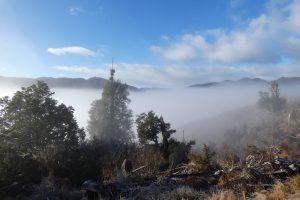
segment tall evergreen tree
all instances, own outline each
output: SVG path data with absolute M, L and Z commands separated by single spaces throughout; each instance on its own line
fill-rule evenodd
M 129 102 L 130 104 L 129 94 L 127 85 L 122 83 L 118 80 L 115 80 L 113 76 L 114 74 L 114 69 L 112 69 L 110 78 L 105 84 L 102 94 L 102 98 L 99 100 L 95 100 L 92 104 L 92 106 L 89 112 L 90 118 L 87 129 L 91 136 L 102 141 L 119 143 L 124 144 L 129 143 L 133 137 L 132 124 L 132 111 L 128 107 Z

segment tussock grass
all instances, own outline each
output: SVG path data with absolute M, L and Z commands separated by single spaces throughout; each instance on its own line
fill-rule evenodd
M 218 191 L 212 194 L 210 198 L 208 199 L 213 200 L 242 200 L 247 199 L 243 196 L 245 195 L 240 196 L 236 194 L 232 191 L 231 190 L 228 190 L 224 191 Z
M 284 200 L 288 199 L 292 200 L 296 200 L 300 199 L 300 175 L 296 175 L 298 176 L 291 177 L 288 181 L 283 183 L 279 181 L 274 185 L 274 187 L 265 194 L 264 195 L 266 200 Z M 259 192 L 257 196 L 259 196 L 260 193 Z

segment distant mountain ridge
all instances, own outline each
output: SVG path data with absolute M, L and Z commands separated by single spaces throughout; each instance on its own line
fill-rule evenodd
M 20 77 L 10 77 L 0 76 L 0 84 L 3 86 L 16 86 L 20 87 L 24 86 L 28 86 L 35 83 L 38 80 L 46 82 L 50 87 L 67 88 L 93 89 L 102 89 L 104 85 L 107 80 L 103 78 L 99 77 L 92 77 L 87 79 L 81 78 L 74 78 L 62 77 L 58 78 L 48 77 L 28 78 Z M 226 80 L 218 82 L 210 82 L 198 84 L 194 84 L 187 87 L 191 88 L 207 88 L 219 86 L 233 86 L 256 85 L 265 85 L 269 82 L 263 79 L 257 78 L 243 78 L 235 81 L 233 80 Z M 288 85 L 300 85 L 300 77 L 282 77 L 276 80 L 281 86 Z M 139 88 L 129 85 L 128 84 L 129 89 L 135 91 L 159 90 L 163 88 Z
M 64 77 L 60 78 L 46 77 L 32 78 L 12 77 L 8 77 L 0 76 L 0 84 L 6 86 L 4 85 L 12 86 L 10 85 L 17 86 L 28 86 L 35 83 L 37 81 L 42 81 L 46 82 L 50 87 L 52 87 L 77 88 L 86 89 L 102 89 L 104 85 L 107 80 L 103 78 L 99 77 L 94 77 L 86 79 L 82 78 L 68 78 Z M 139 90 L 136 87 L 128 85 L 129 89 L 132 90 Z
M 191 85 L 188 87 L 193 88 L 205 88 L 217 86 L 231 86 L 250 85 L 266 85 L 269 81 L 263 79 L 257 78 L 243 78 L 235 81 L 231 80 L 227 80 L 218 82 L 212 82 L 197 84 Z M 274 80 L 280 85 L 300 85 L 300 77 L 281 77 L 281 78 Z

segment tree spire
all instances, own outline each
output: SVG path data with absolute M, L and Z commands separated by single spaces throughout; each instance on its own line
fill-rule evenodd
M 110 76 L 111 74 L 110 79 L 112 81 L 113 81 L 114 73 L 115 75 L 115 70 L 113 64 L 114 66 L 114 60 L 112 57 L 112 65 L 110 71 Z

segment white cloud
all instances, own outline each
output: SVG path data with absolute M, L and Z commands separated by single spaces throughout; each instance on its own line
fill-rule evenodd
M 71 15 L 76 15 L 81 12 L 83 12 L 83 9 L 79 7 L 71 6 L 68 8 L 68 13 Z
M 171 48 L 166 49 L 163 53 L 164 58 L 169 59 L 167 60 L 181 61 L 185 61 L 192 60 L 197 58 L 197 55 L 195 51 L 191 46 L 183 44 L 175 44 L 170 47 Z
M 77 46 L 73 46 L 69 47 L 53 48 L 48 48 L 47 51 L 52 54 L 60 56 L 70 54 L 79 55 L 89 57 L 93 57 L 98 55 L 98 53 L 83 47 Z
M 200 33 L 185 34 L 176 39 L 172 40 L 166 45 L 154 45 L 149 49 L 156 54 L 167 60 L 179 62 L 185 62 L 197 59 L 199 61 L 209 63 L 237 64 L 250 63 L 254 64 L 261 63 L 280 63 L 283 57 L 287 57 L 291 59 L 298 59 L 296 52 L 300 47 L 299 43 L 295 41 L 300 39 L 300 0 L 295 0 L 288 5 L 272 1 L 267 7 L 266 12 L 257 17 L 250 20 L 244 28 L 238 28 L 230 30 L 223 29 L 207 30 Z M 291 36 L 293 39 L 293 48 L 291 48 Z M 235 3 L 240 1 L 231 1 Z
M 116 63 L 115 67 L 116 69 L 116 78 L 120 79 L 128 84 L 140 87 L 172 87 L 185 86 L 197 83 L 201 83 L 226 80 L 234 80 L 246 77 L 256 78 L 255 77 L 267 79 L 269 80 L 278 78 L 282 76 L 300 76 L 300 69 L 298 65 L 290 64 L 284 64 L 276 65 L 278 64 L 251 66 L 239 66 L 225 65 L 201 66 L 189 67 L 180 65 L 156 66 L 147 64 L 129 63 Z M 110 63 L 97 68 L 84 66 L 55 66 L 54 69 L 72 74 L 76 77 L 80 76 L 87 77 L 99 76 L 105 78 L 109 77 Z
M 294 0 L 294 2 L 289 5 L 285 8 L 286 10 L 289 14 L 287 18 L 286 23 L 288 27 L 292 31 L 299 33 L 300 33 L 300 0 Z

